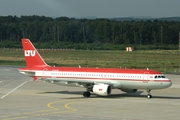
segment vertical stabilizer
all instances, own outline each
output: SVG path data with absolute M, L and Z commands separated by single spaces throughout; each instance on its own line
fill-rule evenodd
M 29 39 L 23 38 L 24 39 L 20 39 L 22 40 L 22 44 L 24 53 L 25 61 L 26 61 L 26 65 L 27 67 L 40 66 L 48 66 L 42 58 L 38 52 Z

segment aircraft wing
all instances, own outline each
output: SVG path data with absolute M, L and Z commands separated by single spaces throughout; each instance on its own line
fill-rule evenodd
M 81 85 L 85 87 L 85 86 L 89 85 L 100 84 L 107 84 L 113 86 L 113 82 L 112 84 L 110 81 L 99 79 L 92 80 L 82 79 L 81 80 L 73 79 L 74 80 L 70 79 L 69 80 L 67 79 L 62 80 L 64 79 L 62 79 L 60 80 L 56 78 L 45 78 L 44 80 L 44 78 L 41 80 L 47 81 L 51 83 L 57 84 L 61 84 L 62 86 L 62 84 L 66 85 L 70 84 L 68 85 L 74 84 L 76 86 L 81 86 Z
M 35 73 L 37 72 L 31 71 L 20 71 L 20 73 L 30 76 L 35 76 Z

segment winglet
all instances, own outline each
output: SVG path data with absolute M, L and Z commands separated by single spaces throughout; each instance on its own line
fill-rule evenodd
M 35 82 L 37 79 L 38 78 L 34 76 L 33 78 Z
M 25 61 L 26 61 L 26 65 L 27 67 L 40 66 L 48 66 L 42 58 L 38 52 L 29 39 L 25 38 L 20 39 L 22 40 L 22 44 L 24 53 Z

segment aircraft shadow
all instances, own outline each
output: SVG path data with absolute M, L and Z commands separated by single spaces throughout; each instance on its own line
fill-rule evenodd
M 115 94 L 111 94 L 108 96 L 99 96 L 95 94 L 92 93 L 91 97 L 89 98 L 108 98 L 106 99 L 111 98 L 128 98 L 126 97 L 133 98 L 147 98 L 147 95 L 140 95 L 145 91 L 138 91 L 135 93 L 125 93 Z M 64 90 L 66 91 L 58 91 L 44 92 L 46 94 L 55 94 L 53 93 L 60 94 L 70 94 L 77 95 L 81 95 L 81 97 L 77 97 L 65 98 L 66 99 L 84 99 L 82 98 L 88 99 L 82 96 L 82 95 L 84 91 L 68 91 Z M 180 97 L 166 96 L 156 96 L 152 95 L 153 97 L 151 99 L 155 98 L 162 99 L 180 99 Z

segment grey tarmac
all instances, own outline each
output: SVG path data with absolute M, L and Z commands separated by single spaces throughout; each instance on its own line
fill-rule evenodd
M 33 81 L 33 79 L 24 75 L 20 74 L 17 70 L 18 67 L 6 66 L 1 66 L 0 69 L 0 120 L 86 120 L 94 120 L 92 119 L 101 120 L 171 120 L 180 120 L 180 75 L 167 75 L 165 76 L 172 80 L 173 84 L 170 88 L 159 90 L 153 90 L 151 93 L 153 97 L 152 99 L 147 99 L 147 91 L 138 91 L 137 93 L 133 94 L 124 93 L 119 90 L 113 90 L 111 95 L 106 97 L 101 97 L 93 95 L 89 98 L 85 98 L 81 95 L 85 90 L 84 88 L 74 87 L 69 87 L 56 85 L 44 82 L 45 81 Z

